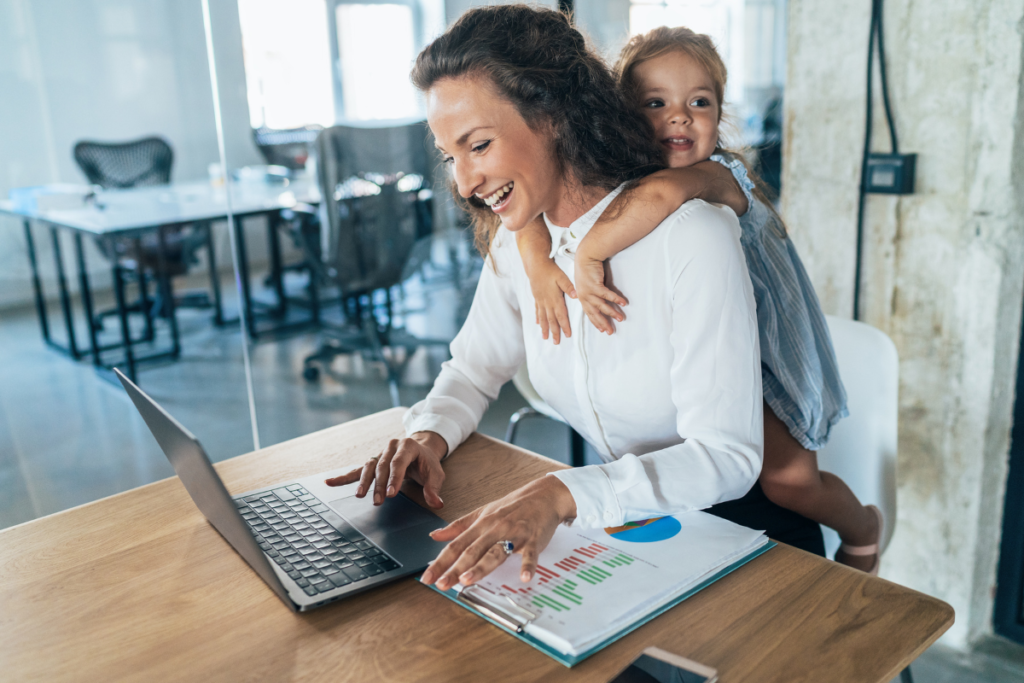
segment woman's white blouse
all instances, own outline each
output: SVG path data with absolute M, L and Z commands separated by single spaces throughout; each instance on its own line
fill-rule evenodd
M 755 301 L 741 246 L 739 223 L 730 209 L 695 200 L 683 205 L 650 234 L 609 260 L 613 283 L 631 302 L 613 335 L 600 334 L 587 320 L 578 301 L 566 297 L 572 334 L 559 345 L 543 340 L 534 316 L 534 300 L 513 235 L 502 228 L 495 239 L 466 322 L 451 346 L 451 354 L 428 396 L 409 410 L 404 419 L 407 433 L 434 431 L 445 439 L 451 452 L 475 430 L 488 405 L 526 359 L 532 384 L 541 396 L 600 453 L 605 463 L 554 473 L 572 493 L 578 510 L 574 524 L 584 527 L 617 526 L 629 521 L 703 508 L 743 496 L 755 482 L 761 470 L 763 437 L 762 394 Z M 573 279 L 575 247 L 619 191 L 614 191 L 567 229 L 549 225 L 556 264 Z

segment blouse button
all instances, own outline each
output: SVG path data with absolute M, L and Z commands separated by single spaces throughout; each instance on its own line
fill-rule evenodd
M 612 521 L 614 517 L 613 513 L 610 511 L 606 511 L 604 514 L 604 519 L 607 521 Z
M 589 515 L 587 518 L 587 522 L 592 524 L 598 521 L 596 515 Z

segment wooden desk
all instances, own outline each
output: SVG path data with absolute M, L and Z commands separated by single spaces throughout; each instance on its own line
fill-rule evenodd
M 656 645 L 719 669 L 722 683 L 762 681 L 887 683 L 953 623 L 953 610 L 941 601 L 785 546 L 776 548 L 570 670 L 411 579 L 302 615 L 292 614 L 204 520 L 177 479 L 169 479 L 0 532 L 0 681 L 97 681 L 343 681 L 605 681 L 646 646 Z M 402 409 L 394 409 L 220 463 L 217 468 L 230 490 L 240 492 L 291 478 L 363 462 L 390 437 L 400 435 Z M 561 465 L 490 438 L 475 434 L 447 461 L 443 517 L 450 520 Z M 422 501 L 412 486 L 407 492 Z

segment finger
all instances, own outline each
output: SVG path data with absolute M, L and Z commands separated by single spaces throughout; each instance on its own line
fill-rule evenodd
M 561 337 L 561 331 L 557 320 L 553 314 L 549 312 L 549 317 L 548 322 L 553 342 L 556 346 L 560 343 Z
M 546 311 L 538 304 L 538 320 L 541 327 L 542 339 L 547 340 L 549 335 L 549 329 Z
M 424 498 L 429 506 L 436 509 L 441 508 L 445 505 L 441 498 L 440 493 L 445 477 L 443 469 L 439 463 L 432 459 L 427 462 L 429 462 L 423 484 Z
M 600 283 L 595 285 L 596 289 L 592 294 L 620 306 L 624 306 L 628 305 L 628 301 L 625 297 Z
M 386 488 L 390 477 L 391 463 L 396 451 L 399 443 L 397 439 L 392 439 L 385 453 L 377 460 L 376 467 L 373 498 L 374 505 L 379 505 L 383 503 L 385 496 Z
M 431 533 L 432 539 L 444 542 L 444 538 L 438 537 L 444 532 L 448 532 L 454 527 L 460 527 L 468 523 L 469 527 L 465 529 L 454 538 L 428 566 L 421 578 L 421 582 L 428 584 L 435 582 L 443 575 L 462 552 L 471 542 L 475 535 L 469 531 L 476 518 L 476 513 L 471 513 L 445 528 Z
M 587 317 L 598 331 L 602 332 L 606 332 L 609 326 L 609 323 L 605 317 L 599 313 L 595 307 L 587 303 L 584 303 L 583 308 Z
M 560 306 L 556 308 L 555 312 L 556 320 L 556 324 L 560 326 L 566 338 L 571 337 L 571 332 L 567 309 L 563 301 Z
M 504 550 L 500 544 L 496 543 L 488 550 L 484 554 L 477 563 L 461 574 L 459 576 L 459 582 L 466 586 L 470 585 L 486 576 L 507 560 L 509 556 Z
M 362 468 L 357 468 L 345 474 L 335 477 L 326 479 L 325 484 L 332 487 L 343 486 L 358 481 L 362 472 Z
M 473 540 L 464 546 L 462 550 L 437 581 L 437 586 L 443 590 L 446 590 L 460 581 L 459 577 L 480 561 L 493 547 L 497 547 L 499 533 L 493 527 L 484 532 L 476 527 L 471 527 L 465 535 Z
M 435 541 L 448 542 L 454 539 L 460 535 L 470 527 L 474 523 L 478 516 L 477 510 L 456 520 L 443 528 L 433 531 L 429 534 Z
M 571 280 L 563 274 L 555 281 L 563 293 L 573 298 L 577 296 L 575 288 Z
M 595 303 L 595 307 L 604 315 L 617 321 L 622 322 L 625 318 L 625 317 L 621 310 L 615 305 L 599 299 Z
M 522 557 L 520 578 L 522 582 L 526 583 L 533 579 L 537 566 L 539 553 L 536 545 L 532 540 L 526 542 L 521 552 Z
M 397 440 L 392 439 L 382 453 L 369 460 L 364 464 L 363 471 L 359 487 L 357 489 L 356 496 L 361 498 L 368 493 L 376 475 L 376 468 L 380 458 L 382 457 L 397 444 Z
M 374 478 L 378 456 L 365 463 L 362 469 L 359 486 L 357 487 L 356 496 L 360 498 L 364 497 L 369 490 Z
M 410 441 L 404 440 L 399 442 L 398 448 L 390 463 L 390 473 L 386 485 L 385 496 L 389 498 L 397 495 L 399 489 L 406 476 L 408 468 L 416 459 L 418 455 L 418 451 L 412 446 Z

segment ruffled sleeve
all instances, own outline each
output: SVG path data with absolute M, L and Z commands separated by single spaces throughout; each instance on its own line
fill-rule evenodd
M 731 154 L 713 154 L 709 159 L 723 165 L 729 169 L 738 183 L 746 198 L 749 206 L 753 206 L 754 200 L 752 193 L 755 186 L 747 174 L 747 170 L 742 160 Z

